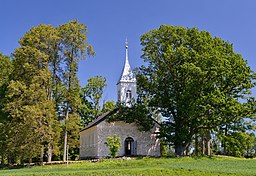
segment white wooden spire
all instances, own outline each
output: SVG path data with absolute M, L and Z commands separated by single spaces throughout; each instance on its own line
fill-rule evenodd
M 135 74 L 133 72 L 129 63 L 128 54 L 128 42 L 126 38 L 125 45 L 125 62 L 121 76 L 119 80 L 119 82 L 136 82 Z

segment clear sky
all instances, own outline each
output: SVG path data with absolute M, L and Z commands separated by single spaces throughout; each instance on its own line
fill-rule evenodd
M 89 43 L 93 45 L 97 55 L 80 62 L 78 76 L 83 87 L 86 83 L 88 78 L 98 75 L 106 77 L 108 86 L 105 90 L 103 98 L 107 100 L 117 100 L 116 85 L 121 73 L 123 67 L 125 56 L 125 38 L 128 37 L 129 47 L 129 57 L 130 63 L 133 68 L 138 67 L 143 64 L 141 57 L 140 36 L 152 29 L 156 29 L 162 24 L 189 27 L 195 27 L 201 30 L 209 31 L 212 35 L 233 43 L 235 51 L 243 56 L 254 71 L 256 71 L 256 66 L 255 62 L 256 54 L 256 0 L 2 0 L 0 4 L 0 52 L 6 55 L 10 55 L 18 46 L 18 40 L 32 27 L 41 24 L 51 24 L 55 26 L 63 24 L 75 19 L 84 24 L 88 27 L 88 37 Z

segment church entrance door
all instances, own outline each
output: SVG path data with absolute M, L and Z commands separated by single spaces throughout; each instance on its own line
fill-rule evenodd
M 133 138 L 129 137 L 128 136 L 125 140 L 124 145 L 125 151 L 125 155 L 128 156 L 136 155 L 136 143 Z

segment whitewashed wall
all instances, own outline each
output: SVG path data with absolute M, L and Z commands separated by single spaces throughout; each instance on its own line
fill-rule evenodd
M 109 155 L 109 148 L 104 144 L 106 141 L 108 136 L 112 136 L 116 133 L 121 139 L 121 141 L 122 145 L 120 150 L 117 155 L 122 157 L 125 153 L 124 148 L 124 142 L 127 137 L 132 137 L 137 143 L 137 155 L 158 156 L 160 156 L 160 140 L 156 138 L 156 135 L 151 133 L 160 129 L 155 126 L 152 130 L 153 131 L 145 132 L 140 132 L 135 124 L 130 124 L 122 122 L 116 122 L 108 123 L 105 121 L 101 123 L 97 126 L 98 132 L 98 149 L 99 155 L 97 156 L 104 157 L 105 157 Z
M 80 157 L 81 159 L 92 158 L 97 158 L 98 156 L 98 141 L 97 126 L 94 126 L 86 130 L 80 132 Z

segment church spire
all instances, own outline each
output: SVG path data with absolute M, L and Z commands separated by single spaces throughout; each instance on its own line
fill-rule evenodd
M 123 71 L 119 80 L 119 82 L 136 82 L 136 79 L 134 73 L 132 71 L 131 67 L 129 63 L 128 54 L 128 42 L 126 37 L 125 46 L 125 63 L 123 69 Z
M 125 57 L 125 59 L 126 57 L 125 62 L 128 62 L 128 41 L 126 37 L 125 46 L 126 53 Z

